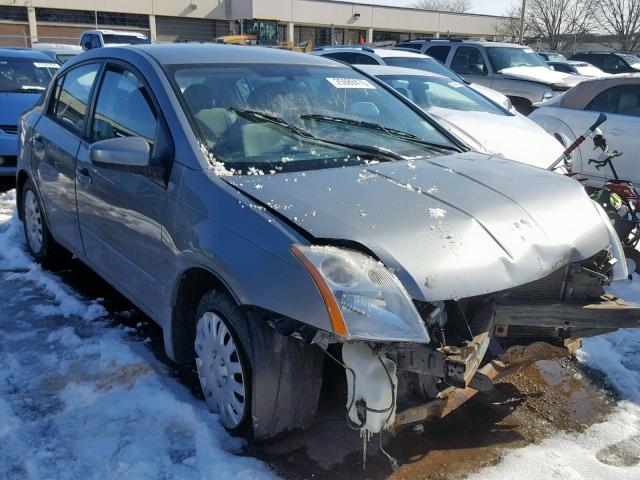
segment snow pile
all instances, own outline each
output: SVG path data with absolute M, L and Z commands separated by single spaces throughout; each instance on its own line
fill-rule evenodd
M 242 442 L 229 436 L 203 402 L 194 398 L 187 389 L 169 376 L 163 366 L 143 344 L 127 335 L 125 331 L 100 318 L 108 314 L 98 303 L 85 301 L 53 275 L 33 264 L 24 252 L 24 242 L 19 222 L 13 216 L 14 193 L 0 194 L 0 287 L 2 291 L 0 314 L 0 477 L 4 480 L 43 479 L 103 479 L 108 478 L 147 479 L 272 479 L 276 476 L 263 464 L 254 459 L 234 455 L 242 446 Z
M 556 479 L 571 480 L 595 479 L 604 480 L 640 480 L 640 328 L 619 331 L 606 335 L 584 340 L 583 347 L 578 353 L 578 358 L 587 365 L 603 371 L 609 381 L 620 393 L 624 399 L 605 422 L 593 425 L 581 433 L 561 433 L 536 444 L 520 449 L 508 451 L 500 464 L 485 469 L 471 476 L 468 480 L 511 480 L 515 478 L 522 480 Z M 640 302 L 640 276 L 636 276 L 632 282 L 619 282 L 612 291 L 625 300 Z

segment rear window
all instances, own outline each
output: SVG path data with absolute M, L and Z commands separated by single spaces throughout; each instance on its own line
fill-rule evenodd
M 413 50 L 420 51 L 422 47 L 422 45 L 418 43 L 405 43 L 403 44 L 398 44 L 397 47 L 399 47 Z
M 429 48 L 425 53 L 442 63 L 445 63 L 451 48 L 450 46 L 445 46 L 441 45 L 439 46 L 434 46 Z
M 415 56 L 417 57 L 388 57 L 382 58 L 387 65 L 426 71 L 448 77 L 450 79 L 464 83 L 464 80 L 455 73 L 433 58 Z
M 0 57 L 0 92 L 22 92 L 27 93 L 34 92 L 44 92 L 46 89 L 53 75 L 59 67 L 57 63 L 51 59 L 34 60 L 22 58 Z
M 139 37 L 130 35 L 110 34 L 103 34 L 104 45 L 111 44 L 127 44 L 131 45 L 144 44 L 148 44 L 151 42 L 145 37 Z

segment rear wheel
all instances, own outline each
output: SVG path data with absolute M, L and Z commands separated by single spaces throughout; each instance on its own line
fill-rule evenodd
M 21 196 L 21 207 L 26 244 L 28 251 L 37 262 L 49 267 L 57 265 L 61 263 L 69 258 L 69 253 L 54 240 L 44 218 L 44 211 L 34 186 L 31 180 L 27 180 L 23 188 Z
M 624 247 L 624 252 L 628 268 L 629 274 L 635 273 L 640 275 L 640 252 L 632 247 Z
M 226 428 L 255 440 L 271 439 L 296 428 L 303 428 L 309 425 L 316 411 L 322 382 L 323 355 L 318 347 L 308 345 L 299 340 L 281 335 L 269 326 L 266 314 L 253 312 L 238 306 L 228 294 L 213 289 L 203 296 L 198 306 L 196 315 L 195 346 L 196 364 L 201 386 L 210 410 L 220 415 L 220 422 Z

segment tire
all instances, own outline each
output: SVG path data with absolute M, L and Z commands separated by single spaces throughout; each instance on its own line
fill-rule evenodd
M 308 345 L 294 338 L 282 336 L 269 326 L 266 315 L 249 311 L 238 306 L 228 294 L 213 290 L 204 295 L 198 305 L 196 317 L 196 334 L 194 344 L 198 373 L 207 404 L 214 413 L 219 413 L 222 425 L 232 432 L 246 436 L 251 440 L 263 440 L 272 439 L 294 429 L 307 427 L 311 423 L 316 411 L 322 383 L 323 354 L 318 347 Z M 212 327 L 221 347 L 209 347 L 211 334 L 206 332 Z
M 25 182 L 20 196 L 21 200 L 20 209 L 23 221 L 23 228 L 25 236 L 25 241 L 27 249 L 35 261 L 49 268 L 59 266 L 70 258 L 70 253 L 66 250 L 55 241 L 46 223 L 44 210 L 35 187 L 30 179 Z
M 624 247 L 624 252 L 627 263 L 629 270 L 630 275 L 633 273 L 640 274 L 640 252 L 632 247 Z

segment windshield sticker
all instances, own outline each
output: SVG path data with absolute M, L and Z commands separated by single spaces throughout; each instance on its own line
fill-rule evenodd
M 37 68 L 51 68 L 56 69 L 60 68 L 60 65 L 53 63 L 34 62 L 34 66 Z
M 464 85 L 456 81 L 452 81 L 447 84 L 453 88 L 460 88 L 464 86 Z
M 346 78 L 326 78 L 335 88 L 344 89 L 375 89 L 376 87 L 366 79 Z

